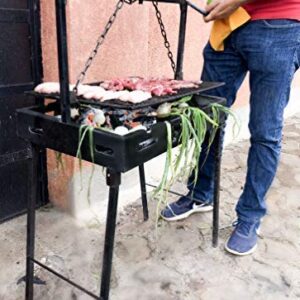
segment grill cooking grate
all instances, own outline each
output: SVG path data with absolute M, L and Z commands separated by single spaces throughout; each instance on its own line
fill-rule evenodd
M 87 100 L 81 97 L 76 97 L 76 100 L 80 103 L 88 105 L 91 105 L 95 107 L 105 108 L 120 109 L 133 110 L 145 108 L 151 106 L 157 106 L 163 103 L 176 101 L 182 98 L 182 97 L 189 96 L 197 94 L 219 87 L 223 85 L 223 83 L 209 82 L 202 82 L 199 86 L 199 88 L 183 88 L 178 90 L 177 94 L 173 95 L 168 95 L 159 97 L 155 96 L 141 103 L 133 104 L 129 102 L 125 102 L 117 99 L 101 102 L 97 100 Z M 32 91 L 26 93 L 34 96 L 39 97 L 60 100 L 60 94 L 47 94 L 39 93 Z M 90 85 L 95 85 L 100 83 L 94 83 Z M 73 105 L 75 102 L 73 99 Z

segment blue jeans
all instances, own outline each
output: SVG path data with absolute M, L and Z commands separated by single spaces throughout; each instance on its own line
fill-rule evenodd
M 288 102 L 290 94 L 290 87 L 294 74 L 299 67 L 300 55 L 300 22 L 292 20 L 261 20 L 250 22 L 232 33 L 225 43 L 225 52 L 215 52 L 208 43 L 204 50 L 204 68 L 202 76 L 202 81 L 213 81 L 226 82 L 225 86 L 211 91 L 209 95 L 225 97 L 229 108 L 235 101 L 237 92 L 248 71 L 250 75 L 250 117 L 249 128 L 251 136 L 251 145 L 248 156 L 247 176 L 243 191 L 236 208 L 237 215 L 242 221 L 255 222 L 261 219 L 266 213 L 266 207 L 265 196 L 275 176 L 280 157 L 284 109 Z M 194 191 L 194 197 L 202 201 L 209 202 L 213 201 L 214 150 L 214 144 L 207 154 L 203 151 L 200 160 L 200 172 L 194 189 L 192 184 L 188 185 L 189 189 Z M 207 142 L 203 146 L 204 150 Z

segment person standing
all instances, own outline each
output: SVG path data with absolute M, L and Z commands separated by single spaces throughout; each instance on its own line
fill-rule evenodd
M 204 20 L 208 22 L 225 19 L 242 7 L 250 15 L 251 19 L 243 25 L 235 30 L 225 39 L 222 51 L 213 48 L 209 42 L 204 49 L 204 66 L 201 80 L 206 81 L 214 81 L 225 82 L 226 85 L 211 91 L 210 95 L 223 97 L 227 99 L 227 106 L 231 107 L 235 103 L 237 93 L 248 71 L 250 76 L 250 114 L 249 129 L 251 134 L 245 185 L 236 207 L 237 219 L 234 230 L 225 245 L 225 249 L 232 254 L 245 255 L 253 253 L 257 247 L 258 233 L 261 221 L 267 210 L 265 198 L 275 176 L 280 157 L 284 110 L 289 101 L 291 82 L 300 62 L 300 0 L 265 0 L 246 1 L 242 0 L 215 0 L 206 7 L 208 14 Z M 210 211 L 213 204 L 214 152 L 214 144 L 207 154 L 205 150 L 206 141 L 203 146 L 199 164 L 201 168 L 195 185 L 192 177 L 188 182 L 189 193 L 175 202 L 169 205 L 161 212 L 161 216 L 168 221 L 174 221 L 184 219 L 194 213 Z

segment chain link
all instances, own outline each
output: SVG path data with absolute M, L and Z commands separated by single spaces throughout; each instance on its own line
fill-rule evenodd
M 171 47 L 167 37 L 167 34 L 163 22 L 161 13 L 158 7 L 158 1 L 156 0 L 152 0 L 152 2 L 156 12 L 156 16 L 159 24 L 162 36 L 164 40 L 164 44 L 168 52 L 168 57 L 170 61 L 172 70 L 173 70 L 174 74 L 176 74 L 176 65 L 174 61 L 174 56 L 171 50 Z
M 83 81 L 86 75 L 86 74 L 94 60 L 98 53 L 100 46 L 103 44 L 108 33 L 114 23 L 119 11 L 121 10 L 125 2 L 128 3 L 124 0 L 119 0 L 117 3 L 114 11 L 106 25 L 104 30 L 100 36 L 98 37 L 95 48 L 94 48 L 85 64 L 83 71 L 81 72 L 77 78 L 77 80 L 75 86 L 73 90 L 74 93 L 77 94 L 79 84 Z

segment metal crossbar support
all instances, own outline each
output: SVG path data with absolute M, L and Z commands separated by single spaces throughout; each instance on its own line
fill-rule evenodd
M 187 196 L 185 195 L 172 190 L 167 191 L 171 194 L 181 197 L 183 196 Z M 145 185 L 153 188 L 157 188 L 157 186 L 149 183 L 145 183 L 147 184 Z M 187 197 L 187 198 L 191 199 L 188 197 Z
M 51 268 L 42 263 L 35 259 L 31 259 L 32 262 L 38 265 L 49 272 L 61 279 L 68 283 L 74 287 L 80 290 L 91 297 L 98 300 L 102 300 L 98 296 L 91 292 L 86 289 L 80 285 L 76 283 L 68 278 L 62 275 Z

